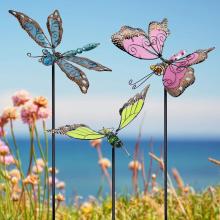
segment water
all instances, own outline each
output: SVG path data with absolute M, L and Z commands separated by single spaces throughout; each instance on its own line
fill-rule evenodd
M 59 170 L 57 177 L 58 179 L 66 182 L 66 196 L 68 201 L 75 193 L 84 197 L 84 198 L 90 195 L 96 196 L 101 186 L 103 187 L 103 194 L 105 195 L 109 192 L 108 185 L 105 179 L 103 180 L 101 171 L 98 162 L 98 158 L 96 150 L 90 146 L 89 142 L 70 139 L 65 137 L 66 138 L 57 138 L 56 151 L 56 165 Z M 173 167 L 177 168 L 186 184 L 191 184 L 196 190 L 201 190 L 210 185 L 215 185 L 220 183 L 220 167 L 213 164 L 208 161 L 209 156 L 220 160 L 220 140 L 183 140 L 177 139 L 175 140 L 169 140 L 168 149 L 168 162 L 169 172 Z M 121 149 L 117 149 L 116 154 L 116 188 L 118 193 L 131 192 L 132 188 L 131 179 L 131 172 L 128 168 L 128 164 L 130 160 Z M 23 164 L 24 167 L 27 167 L 29 155 L 29 141 L 24 139 L 19 139 L 18 143 Z M 140 147 L 145 159 L 145 168 L 147 173 L 149 166 L 149 158 L 148 154 L 149 148 L 149 140 L 142 140 Z M 129 152 L 133 155 L 136 139 L 125 139 L 124 143 Z M 104 156 L 111 159 L 111 148 L 105 140 L 102 144 L 102 151 Z M 164 143 L 160 140 L 153 141 L 155 155 L 160 155 L 162 143 Z M 153 170 L 155 173 L 158 169 L 157 163 L 153 162 Z M 141 174 L 139 175 L 140 184 L 140 188 L 143 188 Z M 159 176 L 159 181 L 162 182 L 162 174 L 160 171 Z

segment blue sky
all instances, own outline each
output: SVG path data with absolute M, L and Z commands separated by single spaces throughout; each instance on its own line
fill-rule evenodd
M 220 122 L 220 105 L 218 101 L 220 97 L 219 85 L 220 77 L 219 69 L 220 27 L 220 2 L 216 0 L 208 1 L 165 1 L 124 1 L 100 1 L 96 0 L 90 1 L 22 1 L 1 1 L 0 13 L 1 27 L 1 64 L 0 109 L 9 104 L 8 100 L 11 94 L 17 90 L 24 89 L 35 95 L 44 95 L 50 98 L 51 83 L 50 67 L 46 67 L 34 60 L 27 57 L 25 53 L 30 52 L 37 55 L 41 55 L 41 49 L 20 27 L 16 19 L 9 14 L 7 10 L 12 9 L 23 12 L 38 21 L 47 35 L 46 18 L 53 10 L 58 9 L 62 17 L 64 30 L 62 42 L 57 50 L 62 52 L 79 47 L 90 42 L 98 42 L 102 44 L 95 50 L 86 53 L 83 55 L 111 68 L 113 72 L 99 72 L 84 70 L 90 82 L 89 94 L 83 95 L 75 84 L 68 80 L 64 74 L 57 68 L 56 75 L 57 125 L 82 122 L 98 129 L 103 126 L 116 128 L 119 120 L 118 110 L 128 98 L 136 93 L 129 88 L 127 81 L 131 78 L 137 79 L 150 72 L 149 65 L 155 62 L 135 59 L 117 48 L 111 43 L 111 35 L 120 29 L 123 24 L 147 30 L 148 23 L 153 20 L 161 21 L 164 17 L 168 18 L 171 34 L 165 43 L 164 52 L 164 57 L 168 57 L 182 49 L 191 52 L 195 50 L 215 46 L 216 50 L 209 54 L 209 59 L 200 65 L 195 66 L 196 82 L 179 98 L 169 97 L 169 135 L 174 136 L 207 136 L 214 137 L 219 135 L 218 127 Z M 155 76 L 150 79 L 151 86 L 147 102 L 142 113 L 146 112 L 145 119 L 144 133 L 149 136 L 160 136 L 163 132 L 163 90 L 161 78 Z M 122 135 L 136 135 L 143 113 L 137 120 L 124 131 Z M 18 130 L 23 133 L 26 129 L 22 127 Z

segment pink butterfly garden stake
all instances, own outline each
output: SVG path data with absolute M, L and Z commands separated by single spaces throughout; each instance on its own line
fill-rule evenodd
M 130 26 L 123 26 L 120 31 L 112 35 L 112 43 L 122 50 L 135 57 L 140 59 L 149 60 L 159 59 L 163 62 L 153 65 L 151 65 L 150 68 L 153 72 L 147 75 L 141 79 L 136 82 L 130 79 L 129 83 L 132 87 L 134 89 L 138 87 L 142 84 L 150 77 L 153 75 L 163 76 L 163 84 L 165 88 L 170 95 L 174 97 L 180 96 L 188 86 L 192 85 L 195 81 L 194 70 L 191 66 L 199 63 L 204 61 L 207 57 L 208 53 L 214 49 L 214 47 L 207 49 L 202 50 L 198 50 L 186 56 L 185 56 L 185 51 L 181 51 L 177 54 L 173 55 L 170 59 L 165 59 L 162 54 L 163 50 L 164 43 L 170 32 L 167 26 L 167 19 L 165 19 L 161 22 L 152 22 L 149 24 L 148 33 L 144 32 L 142 29 L 129 27 Z
M 165 59 L 163 56 L 163 49 L 164 43 L 169 34 L 169 30 L 167 26 L 168 21 L 165 19 L 161 22 L 150 22 L 148 29 L 148 33 L 144 32 L 142 29 L 129 27 L 130 26 L 123 26 L 120 31 L 112 35 L 112 43 L 122 50 L 135 57 L 140 59 L 149 60 L 159 59 L 163 62 L 153 65 L 149 68 L 153 71 L 139 80 L 135 82 L 132 80 L 129 81 L 129 85 L 131 85 L 133 89 L 135 89 L 140 86 L 152 76 L 155 75 L 162 75 L 163 79 L 162 79 L 164 87 L 164 219 L 167 220 L 168 219 L 167 190 L 167 92 L 174 97 L 178 97 L 184 92 L 186 88 L 193 84 L 195 80 L 194 70 L 191 66 L 199 63 L 204 61 L 207 57 L 209 52 L 213 50 L 214 47 L 202 50 L 198 50 L 190 54 L 185 56 L 185 51 L 182 50 L 178 53 L 174 55 L 169 59 Z

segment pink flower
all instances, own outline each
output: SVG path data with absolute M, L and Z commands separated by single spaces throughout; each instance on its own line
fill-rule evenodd
M 28 104 L 24 106 L 23 107 L 21 110 L 21 118 L 24 124 L 25 123 L 30 125 L 34 123 L 37 118 L 37 114 L 38 108 L 35 104 L 29 103 L 31 104 Z
M 12 120 L 16 120 L 18 117 L 17 109 L 14 107 L 9 107 L 5 108 L 3 112 L 2 117 L 5 121 Z
M 5 164 L 3 165 L 8 165 L 15 164 L 15 160 L 13 156 L 10 154 L 5 156 L 0 156 L 0 163 Z
M 40 107 L 37 113 L 37 118 L 40 119 L 48 119 L 51 113 L 49 109 L 50 108 L 45 108 L 41 107 L 41 109 Z
M 1 137 L 5 136 L 5 132 L 3 128 L 4 127 L 0 127 L 0 137 Z
M 10 152 L 9 147 L 8 146 L 3 143 L 5 142 L 0 141 L 0 154 L 1 156 L 5 156 L 9 154 Z
M 12 97 L 13 105 L 17 107 L 21 106 L 22 105 L 23 105 L 30 100 L 30 96 L 28 92 L 24 90 L 20 90 L 20 91 L 15 92 L 13 96 Z
M 50 186 L 51 184 L 52 186 L 52 177 L 50 176 L 48 180 Z M 55 184 L 59 183 L 58 182 L 58 179 L 56 177 L 55 179 Z

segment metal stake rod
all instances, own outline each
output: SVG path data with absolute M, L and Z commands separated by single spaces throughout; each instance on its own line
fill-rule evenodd
M 164 220 L 167 220 L 168 218 L 168 209 L 167 200 L 168 202 L 167 197 L 167 92 L 165 88 L 164 90 Z
M 55 133 L 52 133 L 52 220 L 55 220 L 55 168 L 56 170 L 55 161 Z M 55 64 L 53 64 L 52 67 L 52 129 L 55 129 Z
M 115 147 L 112 147 L 112 220 L 115 220 Z

